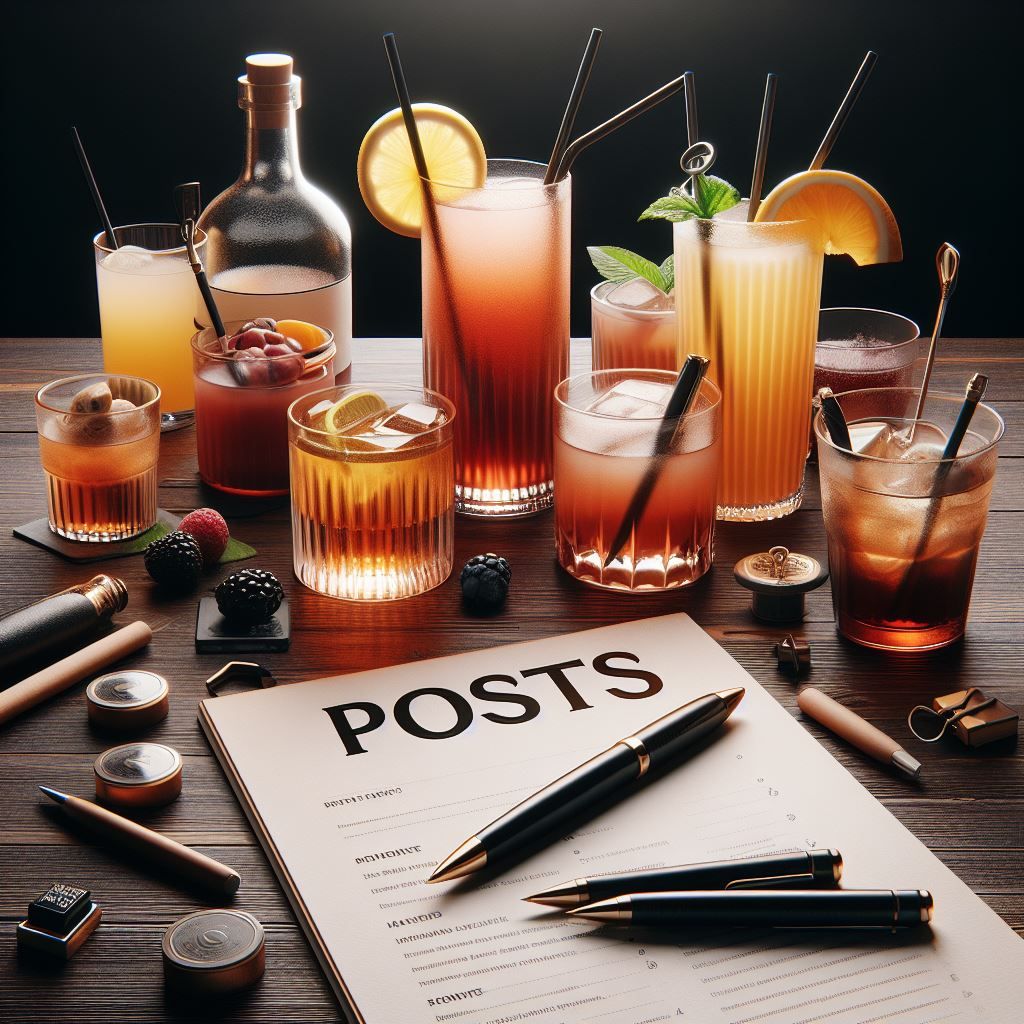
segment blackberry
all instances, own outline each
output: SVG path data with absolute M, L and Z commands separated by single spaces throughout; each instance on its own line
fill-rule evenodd
M 260 569 L 244 569 L 229 576 L 218 585 L 214 593 L 218 608 L 224 617 L 239 625 L 257 625 L 267 623 L 279 608 L 284 597 L 284 589 L 272 572 Z
M 179 531 L 173 531 L 147 545 L 144 555 L 145 568 L 151 577 L 160 585 L 170 590 L 185 591 L 194 588 L 198 582 L 203 568 L 203 557 L 198 543 L 190 534 Z
M 465 603 L 474 610 L 491 611 L 498 609 L 504 602 L 508 594 L 512 573 L 510 565 L 504 558 L 492 553 L 474 556 L 466 563 L 461 572 L 460 583 Z

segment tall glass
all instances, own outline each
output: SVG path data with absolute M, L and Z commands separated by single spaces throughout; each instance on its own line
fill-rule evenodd
M 194 421 L 194 396 L 189 341 L 195 331 L 195 318 L 201 298 L 177 224 L 147 223 L 114 228 L 119 248 L 116 252 L 107 245 L 105 231 L 93 238 L 102 337 L 103 363 L 106 373 L 138 375 L 156 383 L 162 392 L 162 430 L 173 430 L 189 425 Z M 196 231 L 196 247 L 202 257 L 207 236 Z
M 722 218 L 686 221 L 674 225 L 675 290 L 682 350 L 710 357 L 709 375 L 723 392 L 723 461 L 717 511 L 719 519 L 749 521 L 779 518 L 797 509 L 801 502 L 811 411 L 811 394 L 824 251 L 819 231 L 812 222 L 746 223 L 744 203 Z
M 668 452 L 658 460 L 658 473 L 648 499 L 616 557 L 609 560 L 610 550 L 634 496 L 650 468 L 666 405 L 677 376 L 674 371 L 629 369 L 586 373 L 561 382 L 556 390 L 555 479 L 556 552 L 559 563 L 572 577 L 597 586 L 634 591 L 662 590 L 686 586 L 698 580 L 712 565 L 715 505 L 721 454 L 721 393 L 713 383 L 705 381 L 689 415 L 673 436 Z
M 631 308 L 615 303 L 613 293 L 618 283 L 607 281 L 594 287 L 591 292 L 592 340 L 592 369 L 596 371 L 610 369 L 638 367 L 679 371 L 684 359 L 680 345 L 676 310 L 672 297 L 665 297 L 670 308 Z
M 455 510 L 478 516 L 524 516 L 552 505 L 552 406 L 554 387 L 568 372 L 569 302 L 570 179 L 546 187 L 543 183 L 544 165 L 519 160 L 489 160 L 485 186 L 477 189 L 431 184 L 434 216 L 425 217 L 422 242 L 424 373 L 425 384 L 453 401 L 459 413 L 455 431 Z
M 46 479 L 49 529 L 69 540 L 100 542 L 120 541 L 137 535 L 153 526 L 157 517 L 157 473 L 160 431 L 160 390 L 154 383 L 140 378 L 93 373 L 56 380 L 44 386 L 34 395 L 41 461 Z
M 375 384 L 329 388 L 298 398 L 288 409 L 294 570 L 300 582 L 321 595 L 352 600 L 389 600 L 416 595 L 441 584 L 451 572 L 453 561 L 454 478 L 453 462 L 454 406 L 443 396 L 419 387 Z M 337 430 L 328 431 L 324 411 L 347 396 L 369 391 L 383 399 L 383 408 Z
M 192 340 L 196 403 L 198 469 L 203 482 L 222 491 L 245 496 L 261 497 L 288 494 L 289 482 L 287 409 L 296 398 L 333 384 L 335 348 L 332 333 L 324 328 L 324 344 L 306 352 L 239 361 L 239 353 L 225 350 L 213 327 L 196 333 Z M 230 336 L 243 325 L 239 321 L 224 324 Z
M 927 649 L 949 645 L 964 633 L 975 570 L 996 470 L 998 444 L 1004 423 L 994 409 L 979 403 L 956 459 L 941 461 L 942 450 L 964 399 L 960 395 L 929 393 L 910 448 L 887 438 L 891 431 L 907 430 L 912 420 L 919 392 L 912 388 L 856 390 L 836 396 L 850 425 L 855 451 L 847 452 L 832 444 L 820 413 L 815 420 L 824 519 L 828 542 L 830 575 L 837 628 L 846 637 L 862 645 L 890 650 Z

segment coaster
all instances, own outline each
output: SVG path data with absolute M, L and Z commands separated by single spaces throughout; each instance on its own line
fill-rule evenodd
M 156 523 L 146 532 L 128 540 L 105 543 L 66 540 L 49 529 L 48 519 L 44 517 L 13 529 L 13 534 L 18 538 L 48 550 L 70 561 L 77 563 L 86 563 L 124 557 L 141 553 L 153 541 L 177 528 L 182 518 L 159 508 Z
M 290 642 L 290 616 L 288 599 L 284 599 L 280 607 L 271 620 L 264 624 L 252 626 L 233 626 L 220 612 L 213 596 L 204 596 L 198 603 L 195 646 L 198 653 L 280 652 L 289 650 Z
M 18 538 L 48 550 L 70 561 L 77 563 L 88 563 L 124 557 L 142 553 L 149 544 L 177 528 L 182 518 L 158 508 L 157 522 L 147 532 L 128 540 L 105 543 L 95 542 L 70 541 L 54 533 L 49 527 L 48 520 L 44 517 L 13 529 L 13 534 Z M 225 564 L 250 558 L 257 554 L 256 549 L 234 538 L 229 538 L 227 548 L 217 564 Z

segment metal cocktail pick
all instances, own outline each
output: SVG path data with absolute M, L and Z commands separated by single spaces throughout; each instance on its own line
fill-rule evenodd
M 699 391 L 710 361 L 706 357 L 690 354 L 679 373 L 659 427 L 652 456 L 645 472 L 633 495 L 612 542 L 604 562 L 605 569 L 617 557 L 643 513 L 646 507 L 663 468 L 663 459 L 671 450 L 672 443 Z
M 940 336 L 949 301 L 956 287 L 960 258 L 958 250 L 948 242 L 944 242 L 939 248 L 936 255 L 936 266 L 940 284 L 940 299 L 936 319 L 931 338 L 921 389 L 914 417 L 905 436 L 905 442 L 908 446 L 913 440 L 917 423 L 921 417 L 926 399 L 936 352 L 937 342 Z
M 194 273 L 208 313 L 219 338 L 223 339 L 226 333 L 225 328 L 207 279 L 204 268 L 195 246 L 196 223 L 201 211 L 200 186 L 198 182 L 189 182 L 175 187 L 174 191 L 175 205 L 178 213 L 182 236 L 186 246 L 190 265 Z

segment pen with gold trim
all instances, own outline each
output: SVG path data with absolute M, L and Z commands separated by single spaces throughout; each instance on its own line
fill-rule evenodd
M 932 919 L 933 897 L 925 890 L 741 890 L 639 893 L 621 896 L 569 910 L 567 915 L 605 924 L 631 925 L 637 927 L 704 927 L 869 928 L 905 928 L 927 923 Z
M 821 888 L 835 885 L 841 877 L 843 862 L 839 851 L 831 849 L 801 851 L 585 877 L 558 884 L 526 898 L 527 902 L 566 908 L 575 907 L 625 894 L 668 891 L 790 887 Z
M 650 771 L 670 766 L 687 749 L 724 723 L 743 697 L 745 688 L 736 687 L 700 697 L 656 720 L 577 767 L 531 796 L 466 840 L 437 866 L 427 881 L 434 882 L 451 880 L 513 858 L 521 848 L 565 828 L 580 813 L 617 793 L 625 793 Z

